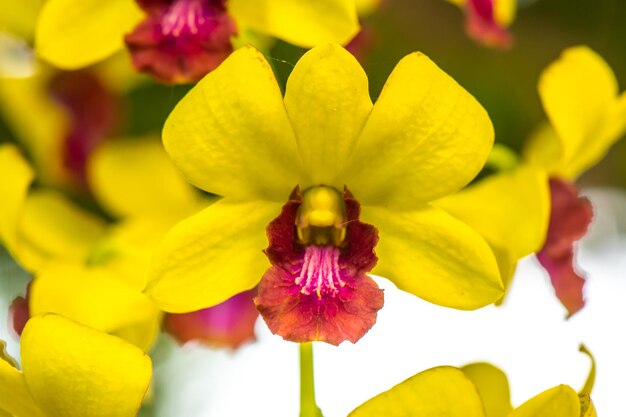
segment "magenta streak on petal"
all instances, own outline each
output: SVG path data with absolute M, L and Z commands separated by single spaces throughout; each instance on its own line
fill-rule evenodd
M 335 296 L 338 291 L 338 287 L 345 287 L 345 282 L 341 277 L 339 263 L 340 250 L 332 246 L 308 246 L 305 250 L 305 254 L 303 264 L 299 275 L 295 280 L 295 284 L 302 286 L 301 293 L 307 295 L 314 293 L 320 298 L 326 295 Z

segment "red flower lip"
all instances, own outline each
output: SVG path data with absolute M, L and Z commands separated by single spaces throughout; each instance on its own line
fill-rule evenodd
M 375 324 L 377 311 L 383 306 L 383 292 L 366 273 L 374 267 L 377 260 L 374 249 L 379 237 L 376 228 L 358 221 L 360 205 L 346 189 L 343 195 L 346 215 L 345 238 L 341 246 L 332 245 L 300 244 L 296 231 L 296 221 L 298 210 L 302 202 L 300 191 L 296 189 L 278 217 L 270 223 L 267 229 L 269 246 L 265 252 L 273 266 L 265 273 L 259 285 L 255 304 L 271 331 L 287 340 L 296 342 L 323 341 L 335 345 L 347 340 L 355 343 Z

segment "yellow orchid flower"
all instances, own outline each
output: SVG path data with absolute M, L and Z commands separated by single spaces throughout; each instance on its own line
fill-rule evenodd
M 0 414 L 15 417 L 125 417 L 136 416 L 144 396 L 149 386 L 152 372 L 150 358 L 140 350 L 116 337 L 105 334 L 58 315 L 49 314 L 33 317 L 26 326 L 21 341 L 21 360 L 23 371 L 18 370 L 5 356 L 0 355 Z
M 517 260 L 532 253 L 537 253 L 538 258 L 549 273 L 558 298 L 567 309 L 570 316 L 583 307 L 583 278 L 573 265 L 573 243 L 584 235 L 592 216 L 591 205 L 586 199 L 578 196 L 578 191 L 571 182 L 584 171 L 599 161 L 626 130 L 626 92 L 619 96 L 614 74 L 602 58 L 585 46 L 566 49 L 560 59 L 546 68 L 540 77 L 539 88 L 541 98 L 551 123 L 544 125 L 530 138 L 521 163 L 509 152 L 504 156 L 502 147 L 495 147 L 492 157 L 508 161 L 502 171 L 436 203 L 480 232 L 492 247 L 496 256 L 505 287 L 510 284 Z
M 252 47 L 245 47 L 232 54 L 218 69 L 205 77 L 176 107 L 164 126 L 163 140 L 170 157 L 194 185 L 225 198 L 174 227 L 155 254 L 148 294 L 167 312 L 185 312 L 214 305 L 259 283 L 257 306 L 271 330 L 293 341 L 322 340 L 336 344 L 344 340 L 356 341 L 374 324 L 376 312 L 382 305 L 382 293 L 367 274 L 380 259 L 373 272 L 392 279 L 398 287 L 434 303 L 461 309 L 476 309 L 502 296 L 502 286 L 493 254 L 483 239 L 472 229 L 428 202 L 462 188 L 481 168 L 492 144 L 493 132 L 489 117 L 477 101 L 424 55 L 416 52 L 400 60 L 374 106 L 369 98 L 366 75 L 353 56 L 339 46 L 329 45 L 312 49 L 297 63 L 288 81 L 284 100 L 265 56 Z M 266 251 L 272 268 L 261 251 L 267 245 L 266 226 L 270 244 Z
M 515 18 L 517 7 L 517 0 L 448 0 L 463 9 L 466 16 L 466 31 L 469 36 L 477 42 L 486 46 L 501 48 L 509 48 L 513 42 L 512 37 L 507 30 Z
M 160 310 L 141 292 L 145 286 L 147 266 L 143 266 L 142 274 L 135 273 L 138 268 L 122 270 L 117 264 L 132 264 L 119 261 L 113 266 L 104 265 L 101 259 L 94 265 L 94 252 L 105 237 L 105 222 L 75 205 L 59 193 L 48 189 L 38 189 L 27 192 L 33 177 L 33 171 L 14 145 L 0 145 L 0 195 L 9 203 L 2 206 L 0 221 L 0 240 L 23 268 L 35 273 L 35 279 L 30 287 L 28 305 L 31 315 L 49 312 L 60 313 L 103 331 L 112 332 L 124 331 L 133 342 L 146 349 L 151 345 L 157 334 L 160 321 Z M 142 329 L 140 334 L 130 332 L 129 327 Z
M 253 2 L 242 0 L 117 0 L 103 2 L 96 0 L 49 0 L 43 8 L 39 18 L 36 35 L 36 48 L 39 55 L 56 66 L 68 69 L 80 68 L 101 60 L 126 46 L 132 55 L 134 66 L 138 71 L 147 72 L 160 81 L 170 83 L 195 81 L 214 68 L 233 51 L 232 38 L 251 30 L 279 38 L 299 46 L 308 47 L 327 42 L 347 43 L 359 30 L 355 0 L 317 0 L 313 2 L 294 0 L 260 0 Z
M 475 363 L 459 368 L 448 366 L 435 367 L 422 372 L 367 401 L 350 413 L 348 417 L 373 417 L 382 415 L 392 417 L 430 416 L 465 417 L 596 417 L 595 409 L 590 399 L 591 386 L 590 382 L 595 373 L 595 362 L 586 349 L 581 346 L 581 350 L 592 358 L 592 367 L 587 383 L 580 394 L 567 385 L 560 385 L 547 390 L 532 398 L 517 408 L 511 406 L 508 378 L 499 368 L 487 363 Z
M 584 278 L 574 265 L 574 243 L 585 234 L 593 215 L 591 204 L 586 198 L 580 196 L 574 182 L 578 176 L 601 160 L 613 144 L 626 133 L 626 93 L 620 94 L 615 75 L 607 63 L 597 54 L 587 47 L 579 46 L 565 50 L 559 59 L 546 68 L 539 81 L 539 95 L 551 125 L 542 126 L 530 139 L 524 153 L 527 163 L 545 171 L 549 177 L 552 208 L 546 242 L 536 257 L 548 272 L 557 296 L 567 309 L 569 317 L 584 306 L 583 290 Z

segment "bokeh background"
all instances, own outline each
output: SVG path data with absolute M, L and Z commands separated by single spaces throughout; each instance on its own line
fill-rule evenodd
M 579 265 L 588 275 L 586 308 L 567 321 L 564 310 L 554 297 L 546 275 L 531 258 L 522 261 L 509 296 L 503 307 L 488 307 L 470 314 L 434 306 L 396 289 L 390 282 L 379 280 L 387 299 L 376 326 L 356 345 L 316 346 L 317 396 L 326 417 L 344 416 L 359 403 L 428 367 L 447 364 L 458 366 L 475 361 L 489 361 L 501 367 L 510 378 L 515 405 L 547 388 L 564 382 L 578 389 L 583 384 L 590 366 L 588 358 L 577 351 L 582 342 L 595 354 L 598 365 L 597 385 L 593 396 L 600 416 L 626 416 L 624 398 L 626 367 L 626 139 L 617 143 L 602 162 L 585 174 L 580 181 L 585 194 L 592 199 L 596 212 L 593 229 L 580 245 Z M 536 84 L 541 70 L 567 47 L 585 43 L 603 56 L 615 72 L 622 89 L 626 86 L 626 3 L 622 0 L 520 0 L 518 15 L 511 29 L 516 41 L 510 51 L 492 50 L 475 44 L 464 33 L 464 16 L 458 8 L 444 0 L 386 0 L 381 9 L 363 21 L 371 37 L 370 49 L 362 63 L 370 78 L 371 97 L 376 98 L 388 74 L 401 57 L 416 50 L 422 51 L 474 95 L 488 111 L 494 123 L 497 141 L 519 150 L 528 134 L 545 118 L 538 96 Z M 295 416 L 298 408 L 298 367 L 297 346 L 270 334 L 261 320 L 257 322 L 258 341 L 236 351 L 214 350 L 191 344 L 180 348 L 165 335 L 154 350 L 155 370 L 154 402 L 143 410 L 141 416 Z M 166 116 L 189 87 L 157 85 L 147 80 L 136 85 L 122 97 L 126 115 L 119 129 L 119 136 L 140 136 L 159 132 Z M 15 295 L 22 293 L 28 277 L 9 258 L 4 250 L 0 255 L 0 339 L 9 340 L 9 351 L 15 356 L 18 351 L 17 340 L 8 329 L 7 306 Z M 298 58 L 305 51 L 279 42 L 271 50 L 272 63 L 283 85 Z M 20 137 L 0 115 L 0 143 Z

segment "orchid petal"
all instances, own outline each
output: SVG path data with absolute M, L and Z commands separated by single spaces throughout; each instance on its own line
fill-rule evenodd
M 477 389 L 481 397 L 485 410 L 485 417 L 506 417 L 512 409 L 510 398 L 510 393 L 508 380 L 505 374 L 499 368 L 487 363 L 474 363 L 461 368 L 465 375 L 470 379 Z
M 468 417 L 484 417 L 481 401 L 478 393 L 472 383 L 461 370 L 451 367 L 436 367 L 420 373 L 369 400 L 350 413 L 348 417 L 377 417 L 381 416 L 392 417 L 427 416 Z
M 30 193 L 26 200 L 18 229 L 18 241 L 15 251 L 17 259 L 26 268 L 30 270 L 36 270 L 41 267 L 46 260 L 58 257 L 68 260 L 84 260 L 102 235 L 104 231 L 104 222 L 99 218 L 75 205 L 58 192 L 49 190 L 38 190 Z
M 28 189 L 33 179 L 34 175 L 32 168 L 14 145 L 6 144 L 0 146 L 0 197 L 2 201 L 0 205 L 0 241 L 11 250 L 15 245 L 18 221 L 20 215 L 27 195 Z
M 123 36 L 133 28 L 142 18 L 144 14 L 134 0 L 49 0 L 43 6 L 40 14 L 35 36 L 36 52 L 43 58 L 59 68 L 70 69 L 76 69 L 95 63 L 108 57 L 123 47 Z
M 96 198 L 115 215 L 122 216 L 155 212 L 185 212 L 196 205 L 197 196 L 192 188 L 184 179 L 168 158 L 160 142 L 148 139 L 107 141 L 91 155 L 89 167 L 89 181 Z
M 57 313 L 98 330 L 108 332 L 149 320 L 158 314 L 158 310 L 152 301 L 143 294 L 140 290 L 125 282 L 118 275 L 104 267 L 86 267 L 72 264 L 54 263 L 46 266 L 36 277 L 31 286 L 29 303 L 31 315 L 36 315 L 44 313 Z
M 249 27 L 262 33 L 268 34 L 298 46 L 309 48 L 319 44 L 332 43 L 346 44 L 359 31 L 359 25 L 354 0 L 318 0 L 314 1 L 284 0 L 279 2 L 272 0 L 257 0 L 253 2 L 246 0 L 229 0 L 228 7 L 240 27 Z
M 529 400 L 513 411 L 508 417 L 580 417 L 580 403 L 579 398 L 575 391 L 570 387 L 566 385 L 560 385 L 547 390 Z
M 266 199 L 273 201 L 285 201 L 294 187 L 301 181 L 299 177 L 300 163 L 291 127 L 285 111 L 281 93 L 270 66 L 260 52 L 250 45 L 236 51 L 217 68 L 197 84 L 178 104 L 167 120 L 163 132 L 163 142 L 168 153 L 190 182 L 205 190 L 222 196 Z
M 215 305 L 240 292 L 250 289 L 259 282 L 265 271 L 270 265 L 262 251 L 267 245 L 265 228 L 280 212 L 282 204 L 259 201 L 251 202 L 239 202 L 224 199 L 179 223 L 168 233 L 153 259 L 151 278 L 147 290 L 148 295 L 153 298 L 162 310 L 178 313 L 194 311 Z
M 461 309 L 475 309 L 494 302 L 504 294 L 497 264 L 493 253 L 483 238 L 474 230 L 442 210 L 425 205 L 421 210 L 398 212 L 383 208 L 362 207 L 362 221 L 372 224 L 379 229 L 380 239 L 375 251 L 380 260 L 375 268 L 372 273 L 389 278 L 401 289 L 436 304 Z
M 485 163 L 493 142 L 493 128 L 486 112 L 476 100 L 423 54 L 414 53 L 402 59 L 394 69 L 373 108 L 350 160 L 346 163 L 345 182 L 358 200 L 365 205 L 391 206 L 406 209 L 419 207 L 421 203 L 450 194 L 468 183 L 479 171 Z
M 344 182 L 337 178 L 337 174 L 352 151 L 366 119 L 372 107 L 372 103 L 369 97 L 367 76 L 354 57 L 343 48 L 335 45 L 317 47 L 305 54 L 297 63 L 288 80 L 285 97 L 285 106 L 292 124 L 305 170 L 309 175 L 314 185 L 321 184 L 334 185 L 338 190 L 343 188 Z
M 558 138 L 558 152 L 555 156 L 555 146 L 549 147 L 551 158 L 543 156 L 543 144 L 536 140 L 530 143 L 527 154 L 530 161 L 544 161 L 551 159 L 553 173 L 568 178 L 574 178 L 600 160 L 615 141 L 621 137 L 626 129 L 626 99 L 623 104 L 617 99 L 618 87 L 614 73 L 606 62 L 597 54 L 587 47 L 581 46 L 565 50 L 559 59 L 546 68 L 542 74 L 539 83 L 539 91 L 543 105 Z
M 541 249 L 546 238 L 550 216 L 550 194 L 547 176 L 543 171 L 527 167 L 523 167 L 513 171 L 500 173 L 487 178 L 457 193 L 437 201 L 435 205 L 447 211 L 479 232 L 496 252 L 502 253 L 504 258 L 514 262 Z M 501 271 L 503 279 L 507 283 L 505 271 Z
M 23 373 L 30 392 L 48 416 L 64 417 L 135 417 L 151 380 L 151 360 L 142 351 L 118 338 L 84 326 L 58 315 L 47 314 L 31 318 L 24 329 L 21 341 L 21 354 L 23 366 Z
M 22 373 L 11 364 L 0 357 L 0 416 L 17 417 L 47 417 L 34 402 Z

